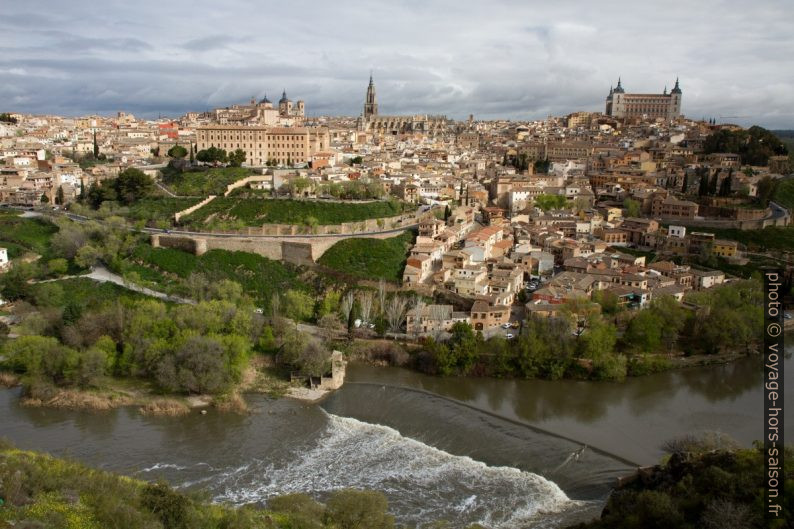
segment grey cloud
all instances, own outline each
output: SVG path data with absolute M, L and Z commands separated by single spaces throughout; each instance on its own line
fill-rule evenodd
M 504 1 L 486 3 L 469 0 L 398 3 L 375 0 L 366 4 L 344 0 L 332 3 L 302 1 L 270 3 L 236 0 L 222 4 L 199 2 L 164 2 L 106 3 L 99 12 L 94 1 L 78 0 L 69 3 L 41 0 L 34 11 L 23 2 L 8 6 L 0 22 L 0 100 L 22 112 L 74 114 L 126 110 L 146 116 L 170 115 L 232 104 L 266 92 L 273 97 L 285 86 L 291 99 L 305 99 L 309 114 L 360 114 L 370 68 L 374 73 L 382 113 L 441 113 L 456 117 L 533 119 L 580 110 L 603 110 L 604 96 L 620 74 L 628 91 L 659 91 L 680 76 L 684 93 L 684 112 L 691 116 L 748 115 L 747 121 L 774 127 L 794 127 L 794 73 L 789 64 L 794 48 L 787 3 L 770 0 L 756 2 L 751 10 L 740 0 L 691 2 L 671 0 L 663 4 L 644 4 L 627 0 L 597 3 Z

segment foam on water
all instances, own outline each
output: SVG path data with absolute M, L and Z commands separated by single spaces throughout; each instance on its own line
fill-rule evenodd
M 289 460 L 276 462 L 263 459 L 217 473 L 208 485 L 216 501 L 240 504 L 262 501 L 277 495 L 294 492 L 304 492 L 321 496 L 332 490 L 348 487 L 378 490 L 388 495 L 391 510 L 397 515 L 400 522 L 412 525 L 433 520 L 443 519 L 462 524 L 478 522 L 492 528 L 503 528 L 542 525 L 556 514 L 581 507 L 581 503 L 569 499 L 557 485 L 538 475 L 507 467 L 491 467 L 467 457 L 455 456 L 402 435 L 392 428 L 365 423 L 354 419 L 329 415 L 327 427 L 317 438 L 294 450 Z

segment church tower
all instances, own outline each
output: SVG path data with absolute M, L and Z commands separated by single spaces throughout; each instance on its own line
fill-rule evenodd
M 364 112 L 363 114 L 365 119 L 378 114 L 378 106 L 376 100 L 375 88 L 374 85 L 372 75 L 370 75 L 369 84 L 367 90 L 364 107 Z

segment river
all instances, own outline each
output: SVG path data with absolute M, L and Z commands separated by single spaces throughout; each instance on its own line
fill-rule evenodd
M 146 417 L 131 408 L 99 413 L 21 407 L 17 403 L 19 389 L 0 391 L 0 433 L 21 448 L 41 450 L 144 479 L 164 478 L 179 488 L 206 490 L 214 500 L 238 504 L 263 501 L 277 494 L 302 491 L 323 499 L 329 491 L 346 486 L 384 491 L 399 522 L 412 527 L 434 519 L 448 519 L 457 527 L 476 522 L 495 528 L 562 527 L 598 515 L 613 482 L 639 464 L 653 464 L 660 458 L 662 440 L 704 429 L 718 429 L 749 445 L 761 433 L 761 372 L 760 357 L 726 365 L 681 370 L 615 383 L 430 378 L 407 370 L 349 366 L 347 384 L 319 406 L 252 395 L 248 400 L 253 413 L 243 416 L 211 412 L 178 418 Z M 788 420 L 787 439 L 794 439 L 793 422 Z M 792 391 L 785 402 L 793 410 Z M 793 368 L 790 354 L 785 367 Z

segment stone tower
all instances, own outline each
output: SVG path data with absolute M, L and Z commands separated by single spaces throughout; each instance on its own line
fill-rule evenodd
M 374 85 L 372 75 L 370 75 L 369 84 L 367 90 L 365 102 L 364 107 L 364 119 L 374 116 L 378 115 L 378 106 L 376 100 L 375 88 Z
M 670 92 L 670 96 L 671 102 L 668 113 L 668 119 L 675 119 L 681 115 L 681 109 L 682 91 L 679 85 L 679 80 L 680 79 L 676 78 L 675 86 Z
M 286 90 L 284 89 L 282 97 L 279 101 L 279 114 L 283 117 L 290 117 L 292 114 L 293 105 L 292 101 L 288 98 L 286 94 Z

